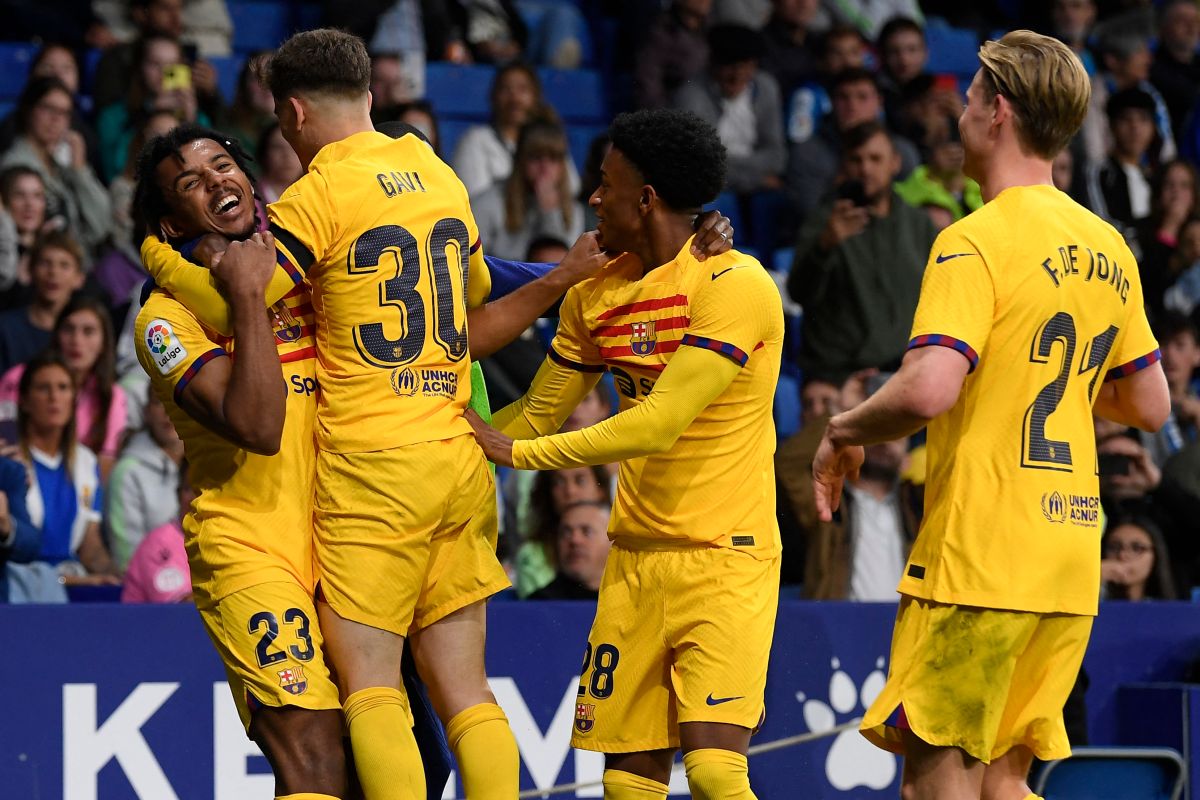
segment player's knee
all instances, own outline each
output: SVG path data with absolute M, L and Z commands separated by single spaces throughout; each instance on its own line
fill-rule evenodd
M 754 796 L 749 786 L 747 756 L 732 751 L 716 749 L 692 750 L 684 755 L 684 762 L 688 783 L 693 796 L 699 800 L 752 800 Z
M 311 711 L 289 708 L 285 713 L 269 712 L 256 721 L 254 738 L 271 764 L 279 784 L 293 791 L 313 791 L 335 793 L 343 791 L 346 781 L 345 758 L 341 733 L 340 713 L 335 711 Z

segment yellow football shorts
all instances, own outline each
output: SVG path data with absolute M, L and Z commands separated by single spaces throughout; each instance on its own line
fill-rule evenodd
M 766 676 L 778 601 L 780 559 L 762 561 L 734 549 L 691 545 L 658 549 L 633 549 L 616 542 L 608 555 L 578 693 L 571 746 L 613 754 L 679 747 L 679 722 L 717 722 L 755 728 L 762 720 Z
M 1071 754 L 1061 711 L 1076 680 L 1094 621 L 1090 616 L 1049 614 L 957 606 L 906 596 L 901 599 L 894 631 L 889 674 L 886 685 L 863 719 L 861 730 L 868 739 L 881 748 L 903 754 L 903 729 L 910 729 L 919 739 L 936 746 L 958 747 L 986 764 L 1022 744 L 1043 760 L 1063 759 Z M 896 708 L 902 709 L 896 726 L 886 724 Z
M 507 588 L 510 583 L 496 556 L 497 516 L 494 482 L 482 452 L 471 435 L 446 440 L 421 443 L 381 451 L 345 454 L 322 452 L 318 454 L 314 521 L 316 558 L 320 575 L 319 596 L 344 618 L 406 636 L 411 628 L 423 628 L 458 610 Z
M 340 709 L 339 695 L 323 657 L 322 640 L 312 596 L 297 583 L 277 581 L 252 586 L 224 597 L 213 606 L 199 608 L 202 621 L 224 664 L 229 684 L 242 722 L 249 729 L 252 711 L 258 706 L 290 706 L 313 710 Z

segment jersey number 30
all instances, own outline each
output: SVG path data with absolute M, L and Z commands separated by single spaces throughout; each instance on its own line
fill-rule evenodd
M 386 335 L 383 322 L 363 323 L 354 328 L 354 344 L 360 355 L 374 366 L 389 369 L 407 364 L 416 359 L 424 350 L 427 330 L 425 299 L 419 290 L 422 276 L 427 272 L 432 293 L 431 309 L 433 338 L 452 362 L 460 361 L 468 352 L 466 319 L 456 320 L 456 309 L 465 305 L 469 258 L 468 231 L 464 221 L 444 217 L 433 226 L 422 253 L 416 238 L 405 228 L 393 224 L 376 227 L 361 235 L 352 246 L 347 267 L 349 274 L 369 274 L 382 270 L 393 273 L 378 286 L 380 307 L 394 307 L 399 311 L 401 336 L 393 339 Z M 460 263 L 452 266 L 447 255 L 447 247 L 453 243 Z M 460 283 L 461 303 L 455 301 L 455 282 Z
M 1062 357 L 1057 377 L 1042 389 L 1027 410 L 1024 418 L 1021 467 L 1071 472 L 1073 463 L 1070 443 L 1048 439 L 1046 433 L 1047 420 L 1057 409 L 1065 394 L 1072 375 L 1076 345 L 1076 329 L 1073 317 L 1065 312 L 1058 312 L 1041 327 L 1033 340 L 1030 356 L 1031 363 L 1049 363 L 1056 342 L 1062 344 Z M 1079 360 L 1078 375 L 1082 376 L 1095 369 L 1088 385 L 1088 403 L 1094 399 L 1095 387 L 1118 334 L 1118 328 L 1111 326 L 1087 342 Z

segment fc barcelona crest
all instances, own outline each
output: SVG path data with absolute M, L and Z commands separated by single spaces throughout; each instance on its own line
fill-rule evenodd
M 656 345 L 655 321 L 635 322 L 631 324 L 631 331 L 630 344 L 632 353 L 638 356 L 647 356 L 654 352 Z
M 302 667 L 297 665 L 286 668 L 278 671 L 281 687 L 286 691 L 294 695 L 299 695 L 305 692 L 307 688 L 307 682 L 304 675 Z
M 591 731 L 594 726 L 595 719 L 594 716 L 595 705 L 581 702 L 577 704 L 574 725 L 577 731 L 585 734 Z
M 301 326 L 285 303 L 281 299 L 272 309 L 275 322 L 275 335 L 277 342 L 282 343 L 294 342 L 300 338 L 302 331 Z

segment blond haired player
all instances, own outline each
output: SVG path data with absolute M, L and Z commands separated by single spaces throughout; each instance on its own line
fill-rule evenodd
M 679 111 L 643 111 L 619 116 L 610 128 L 613 145 L 601 167 L 601 184 L 592 197 L 601 245 L 624 254 L 566 293 L 552 350 L 525 397 L 494 416 L 500 431 L 476 423 L 477 433 L 490 459 L 527 470 L 622 462 L 609 535 L 614 541 L 603 576 L 576 706 L 572 745 L 605 753 L 604 796 L 610 800 L 665 798 L 674 751 L 682 747 L 692 796 L 704 800 L 752 798 L 745 755 L 752 730 L 760 721 L 778 595 L 780 539 L 774 512 L 772 401 L 780 364 L 784 320 L 779 292 L 759 262 L 735 250 L 699 263 L 689 252 L 694 214 L 721 190 L 726 156 L 714 129 L 693 115 Z M 597 425 L 564 434 L 553 433 L 606 369 L 613 373 L 621 398 L 621 413 Z
M 1170 412 L 1167 386 L 1144 311 L 1137 264 L 1118 232 L 1052 186 L 1051 161 L 1079 129 L 1089 104 L 1089 81 L 1078 58 L 1058 41 L 1025 30 L 985 43 L 959 126 L 966 155 L 965 172 L 981 184 L 986 205 L 940 233 L 928 261 L 908 352 L 898 373 L 865 404 L 831 419 L 813 466 L 818 507 L 825 520 L 838 508 L 843 480 L 863 463 L 862 445 L 892 440 L 928 426 L 928 470 L 924 521 L 903 575 L 888 683 L 863 720 L 863 732 L 873 743 L 905 754 L 901 796 L 915 800 L 979 797 L 1000 800 L 1032 798 L 1026 779 L 1032 757 L 1057 760 L 1070 754 L 1061 712 L 1084 655 L 1098 601 L 1101 534 L 1093 414 L 1146 430 L 1157 430 Z

